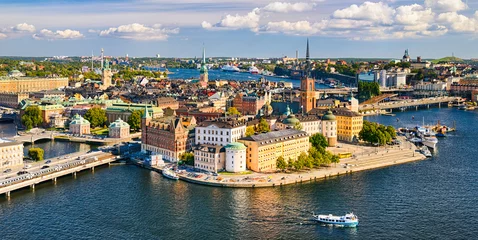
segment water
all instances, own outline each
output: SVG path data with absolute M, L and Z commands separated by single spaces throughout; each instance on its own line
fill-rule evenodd
M 264 189 L 239 189 L 217 188 L 171 181 L 154 172 L 132 166 L 115 166 L 96 169 L 94 173 L 86 172 L 79 174 L 77 180 L 70 177 L 60 178 L 56 186 L 50 183 L 37 186 L 34 192 L 28 189 L 13 193 L 10 201 L 0 196 L 0 227 L 3 239 L 214 239 L 464 239 L 473 239 L 478 233 L 472 220 L 477 214 L 478 185 L 477 160 L 478 150 L 475 146 L 477 131 L 478 112 L 467 112 L 450 109 L 434 109 L 426 111 L 397 113 L 396 117 L 369 117 L 368 119 L 397 126 L 421 124 L 423 116 L 427 124 L 439 120 L 450 125 L 455 119 L 459 131 L 438 142 L 438 153 L 433 159 L 342 176 L 315 183 Z M 355 212 L 361 219 L 359 227 L 355 229 L 327 227 L 314 224 L 308 220 L 312 212 L 341 214 L 349 210 Z
M 44 158 L 46 159 L 77 152 L 84 152 L 88 151 L 93 148 L 96 148 L 96 146 L 92 146 L 87 144 L 81 143 L 70 142 L 62 141 L 40 140 L 36 141 L 34 145 L 28 143 L 24 144 L 24 155 L 27 156 L 28 154 L 28 150 L 33 147 L 38 147 L 44 149 Z

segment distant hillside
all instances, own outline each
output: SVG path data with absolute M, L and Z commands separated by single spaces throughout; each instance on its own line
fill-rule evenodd
M 452 57 L 448 56 L 450 57 L 445 57 L 440 59 L 436 59 L 432 61 L 432 62 L 436 64 L 436 63 L 443 62 L 464 62 L 464 60 L 460 58 L 454 57 Z

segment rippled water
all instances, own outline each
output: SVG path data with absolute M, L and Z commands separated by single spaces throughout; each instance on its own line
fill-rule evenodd
M 416 124 L 410 117 L 420 118 L 425 115 L 425 122 L 440 119 L 445 123 L 456 120 L 459 131 L 438 143 L 439 151 L 434 159 L 358 173 L 309 184 L 263 189 L 238 189 L 216 188 L 171 181 L 154 172 L 131 166 L 116 166 L 100 168 L 93 173 L 87 172 L 78 175 L 77 180 L 70 177 L 61 178 L 56 186 L 51 183 L 39 185 L 34 192 L 28 189 L 13 193 L 10 201 L 0 196 L 0 227 L 3 239 L 228 239 L 457 239 L 474 239 L 478 231 L 469 220 L 478 215 L 476 200 L 478 196 L 478 151 L 475 145 L 477 133 L 476 126 L 478 112 L 466 112 L 449 109 L 434 109 L 427 111 L 398 113 L 399 125 Z M 360 218 L 360 226 L 355 229 L 327 227 L 314 224 L 308 220 L 313 212 L 341 214 L 349 210 L 355 212 Z M 398 124 L 395 117 L 374 117 L 369 119 L 391 124 Z

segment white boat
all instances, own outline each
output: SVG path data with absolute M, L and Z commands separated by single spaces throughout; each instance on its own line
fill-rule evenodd
M 179 178 L 179 176 L 172 170 L 168 168 L 166 168 L 162 171 L 162 175 L 167 178 L 174 180 L 178 180 Z
M 221 69 L 222 71 L 233 72 L 238 72 L 241 70 L 237 67 L 232 65 L 224 65 Z
M 415 137 L 408 140 L 413 143 L 418 143 L 422 142 L 422 139 L 421 138 L 417 138 Z
M 253 66 L 249 67 L 249 68 L 248 72 L 252 74 L 259 74 L 259 69 L 257 67 Z
M 430 151 L 427 146 L 423 146 L 420 151 L 425 157 L 432 157 L 432 153 Z
M 430 148 L 435 149 L 436 147 L 437 142 L 438 144 L 438 139 L 435 137 L 424 137 L 422 141 L 423 145 L 424 145 Z
M 329 86 L 331 88 L 336 88 L 336 85 L 334 83 L 330 83 Z
M 331 214 L 327 215 L 313 215 L 314 220 L 320 223 L 335 225 L 350 227 L 355 227 L 359 225 L 359 220 L 357 216 L 352 213 L 348 213 L 343 216 L 335 216 Z

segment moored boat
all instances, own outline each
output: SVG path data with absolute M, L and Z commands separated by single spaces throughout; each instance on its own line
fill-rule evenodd
M 172 170 L 168 168 L 166 168 L 162 171 L 162 175 L 167 178 L 174 180 L 178 180 L 179 178 L 179 176 Z
M 427 146 L 423 146 L 420 151 L 425 157 L 432 157 L 432 153 L 430 151 Z
M 313 219 L 318 222 L 321 223 L 335 225 L 349 227 L 355 227 L 359 225 L 359 220 L 357 216 L 352 213 L 348 213 L 343 216 L 335 216 L 331 214 L 327 215 L 313 215 Z

